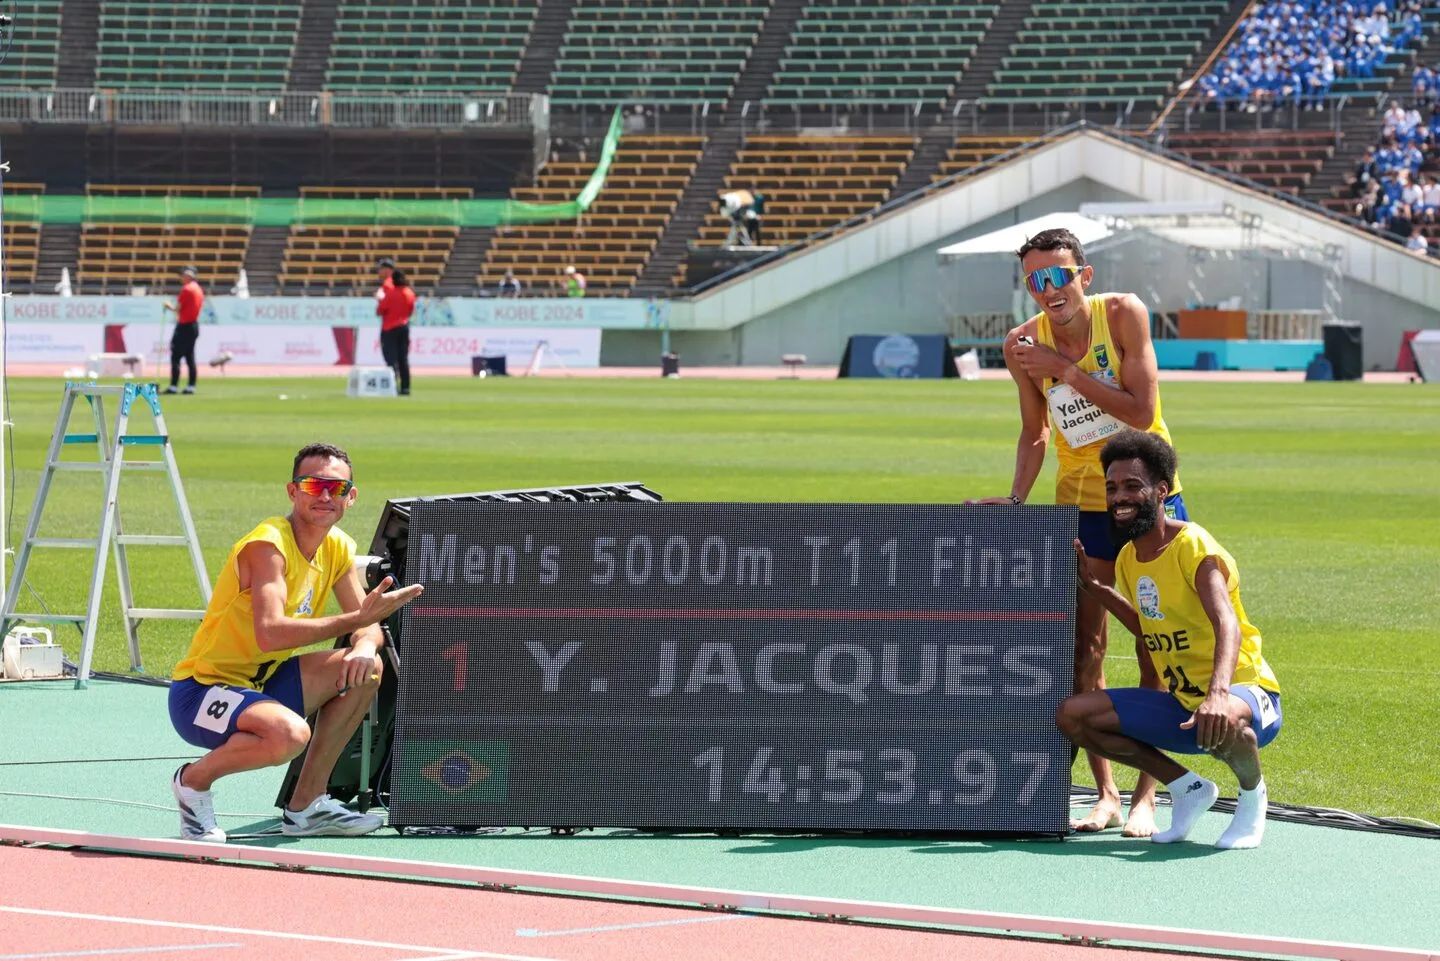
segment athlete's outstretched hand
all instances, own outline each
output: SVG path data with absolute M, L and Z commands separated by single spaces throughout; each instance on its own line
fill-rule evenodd
M 993 505 L 1010 506 L 1016 503 L 1008 496 L 1002 496 L 1000 497 L 988 497 L 966 500 L 962 503 L 966 505 Z
M 423 585 L 415 584 L 393 591 L 386 592 L 394 583 L 394 578 L 387 575 L 374 589 L 367 593 L 361 604 L 359 611 L 364 626 L 379 623 L 420 595 L 423 591 Z

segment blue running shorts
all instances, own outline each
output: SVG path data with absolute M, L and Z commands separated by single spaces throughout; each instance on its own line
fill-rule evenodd
M 1164 751 L 1187 754 L 1202 754 L 1207 752 L 1197 746 L 1195 729 L 1181 729 L 1179 725 L 1189 719 L 1193 712 L 1168 692 L 1145 688 L 1117 688 L 1105 690 L 1120 719 L 1122 734 Z M 1253 685 L 1234 685 L 1230 692 L 1248 703 L 1252 713 L 1251 725 L 1256 734 L 1259 747 L 1265 747 L 1278 735 L 1283 721 L 1279 695 Z
M 173 681 L 169 689 L 168 705 L 173 727 L 186 742 L 211 751 L 224 744 L 234 732 L 238 716 L 251 705 L 261 701 L 277 701 L 303 718 L 305 714 L 303 689 L 298 658 L 293 657 L 286 660 L 264 684 L 261 691 L 229 685 L 204 685 L 191 678 Z

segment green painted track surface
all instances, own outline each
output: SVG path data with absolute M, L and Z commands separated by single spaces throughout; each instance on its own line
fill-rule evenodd
M 1081 839 L 1025 842 L 793 837 L 659 837 L 612 829 L 558 839 L 541 830 L 478 838 L 401 838 L 389 830 L 361 839 L 265 839 L 255 842 L 348 854 L 721 888 L 1118 922 L 1432 950 L 1440 949 L 1440 889 L 1434 884 L 1440 842 L 1271 821 L 1261 850 L 1221 853 L 1208 844 L 1222 832 L 1227 815 L 1209 814 L 1195 831 L 1196 842 L 1167 847 L 1122 838 L 1115 832 Z M 0 683 L 0 823 L 142 837 L 176 837 L 179 827 L 167 783 L 178 761 L 132 759 L 197 756 L 170 728 L 163 688 L 98 680 L 81 693 L 68 682 Z M 222 827 L 233 833 L 269 829 L 280 771 L 270 770 L 229 778 L 217 784 L 216 801 Z M 113 759 L 103 763 L 13 763 L 64 759 Z

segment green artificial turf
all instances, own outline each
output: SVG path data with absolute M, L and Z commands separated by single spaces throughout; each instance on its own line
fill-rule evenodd
M 563 379 L 426 379 L 421 373 L 412 398 L 347 400 L 341 378 L 206 380 L 195 397 L 165 398 L 168 424 L 212 578 L 233 542 L 263 516 L 288 509 L 283 487 L 295 449 L 312 439 L 339 443 L 352 453 L 360 499 L 341 525 L 366 546 L 386 497 L 638 479 L 674 501 L 950 502 L 1008 491 L 1018 420 L 1009 382 L 761 381 Z M 1284 688 L 1286 730 L 1264 755 L 1273 800 L 1440 821 L 1434 771 L 1440 770 L 1440 723 L 1433 708 L 1440 661 L 1435 622 L 1440 610 L 1440 514 L 1432 494 L 1440 458 L 1440 390 L 1425 385 L 1170 383 L 1163 388 L 1165 413 L 1181 453 L 1187 506 L 1238 559 L 1245 602 Z M 14 458 L 12 544 L 21 536 L 59 405 L 59 380 L 10 380 Z M 198 597 L 183 549 L 131 548 L 138 604 L 193 607 Z M 91 555 L 77 551 L 38 551 L 27 581 L 53 610 L 83 608 Z M 41 532 L 50 536 L 93 536 L 101 508 L 97 475 L 61 474 Z M 127 531 L 175 532 L 179 523 L 160 475 L 135 473 L 123 481 L 121 502 Z M 187 645 L 193 622 L 154 622 L 142 628 L 146 672 L 165 675 Z M 127 668 L 113 577 L 109 579 L 97 669 Z M 1112 624 L 1111 683 L 1131 683 L 1136 677 L 1131 644 Z M 1202 758 L 1200 768 L 1233 792 L 1233 779 Z M 79 634 L 62 627 L 57 635 L 74 657 Z M 1052 453 L 1034 499 L 1049 495 Z

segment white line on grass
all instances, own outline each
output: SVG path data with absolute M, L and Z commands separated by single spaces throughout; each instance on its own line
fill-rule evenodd
M 203 931 L 213 933 L 257 936 L 341 945 L 381 948 L 440 956 L 449 959 L 493 959 L 497 961 L 557 961 L 548 959 L 454 948 L 444 948 L 360 939 L 264 930 L 139 918 L 127 916 L 113 916 L 0 905 L 0 912 L 166 928 Z

